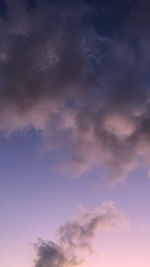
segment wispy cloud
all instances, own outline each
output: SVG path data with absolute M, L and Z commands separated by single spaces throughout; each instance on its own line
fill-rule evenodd
M 39 267 L 70 266 L 77 266 L 83 263 L 85 259 L 81 256 L 85 249 L 86 250 L 91 253 L 92 249 L 92 241 L 98 231 L 102 231 L 108 229 L 110 229 L 119 223 L 122 224 L 122 216 L 118 212 L 116 208 L 112 202 L 104 202 L 103 207 L 95 210 L 91 211 L 81 208 L 80 209 L 80 215 L 58 228 L 58 243 L 56 244 L 50 241 L 46 242 L 40 240 L 35 246 L 37 253 L 37 258 L 35 261 L 35 267 Z

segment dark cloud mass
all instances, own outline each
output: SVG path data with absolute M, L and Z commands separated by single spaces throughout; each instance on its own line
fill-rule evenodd
M 124 16 L 124 21 L 120 21 L 121 29 L 115 25 L 114 34 L 105 34 L 106 22 L 115 16 L 115 9 L 104 4 L 96 11 L 96 5 L 82 1 L 28 1 L 3 1 L 3 10 L 0 20 L 0 130 L 5 134 L 32 128 L 40 132 L 42 137 L 46 140 L 48 148 L 68 149 L 69 153 L 69 158 L 66 165 L 77 174 L 95 166 L 103 166 L 110 170 L 114 181 L 122 180 L 130 170 L 134 169 L 139 163 L 139 158 L 143 158 L 149 166 L 150 150 L 150 121 L 149 72 L 150 51 L 149 32 L 149 17 L 150 5 L 148 1 L 135 1 L 130 4 Z M 99 18 L 99 25 L 91 18 L 95 17 Z M 122 16 L 118 15 L 118 20 Z
M 91 243 L 98 230 L 110 229 L 108 228 L 114 227 L 117 222 L 121 220 L 117 210 L 112 202 L 105 202 L 102 208 L 97 209 L 93 211 L 85 210 L 82 208 L 79 216 L 75 218 L 63 225 L 58 229 L 58 245 L 50 241 L 49 242 L 45 242 L 41 240 L 35 245 L 35 247 L 37 254 L 37 258 L 35 261 L 35 267 L 46 267 L 79 266 L 82 262 L 83 264 L 82 251 L 86 250 L 91 251 Z

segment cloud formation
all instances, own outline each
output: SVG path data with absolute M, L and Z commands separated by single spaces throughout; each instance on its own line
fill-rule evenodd
M 68 153 L 68 161 L 66 165 L 76 173 L 80 173 L 95 166 L 103 166 L 110 170 L 113 182 L 124 179 L 128 172 L 137 166 L 141 157 L 149 167 L 150 149 L 150 126 L 149 67 L 150 57 L 149 40 L 149 30 L 145 26 L 149 20 L 148 15 L 143 15 L 149 7 L 149 1 L 136 1 L 125 20 L 121 29 L 114 35 L 106 36 L 103 31 L 97 31 L 92 22 L 93 14 L 97 15 L 96 10 L 84 1 L 79 2 L 73 1 L 64 1 L 61 5 L 59 1 L 33 1 L 34 5 L 29 5 L 29 1 L 10 0 L 6 2 L 6 9 L 0 21 L 0 130 L 5 134 L 33 128 L 41 133 L 49 148 L 66 149 Z M 100 16 L 104 16 L 101 12 Z
M 91 251 L 92 248 L 91 245 L 92 240 L 95 236 L 98 230 L 108 229 L 114 226 L 117 222 L 121 220 L 121 218 L 117 211 L 117 210 L 112 202 L 105 202 L 102 208 L 93 211 L 85 210 L 81 208 L 79 217 L 75 218 L 63 225 L 58 229 L 58 245 L 50 241 L 49 242 L 45 242 L 41 240 L 37 243 L 35 247 L 37 252 L 37 258 L 35 262 L 35 267 L 49 267 L 76 266 L 82 263 L 83 259 L 81 256 L 83 251 L 86 250 Z

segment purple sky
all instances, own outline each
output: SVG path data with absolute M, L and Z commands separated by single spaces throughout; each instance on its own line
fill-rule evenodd
M 3 267 L 69 267 L 77 266 L 85 267 L 141 267 L 150 265 L 149 249 L 150 245 L 150 215 L 149 210 L 150 196 L 149 192 L 150 182 L 150 88 L 149 72 L 150 58 L 150 37 L 149 33 L 150 19 L 149 15 L 150 5 L 148 0 L 123 1 L 113 0 L 102 1 L 48 0 L 2 0 L 0 4 L 0 163 L 0 211 L 1 215 L 0 226 L 0 262 Z
M 41 153 L 38 149 L 40 141 L 38 136 L 34 133 L 14 136 L 7 140 L 1 137 L 1 189 L 0 193 L 1 205 L 1 214 L 2 218 L 1 223 L 1 260 L 4 266 L 31 266 L 34 257 L 33 244 L 37 242 L 37 238 L 41 238 L 46 241 L 51 240 L 57 240 L 56 233 L 58 227 L 73 216 L 78 213 L 78 206 L 81 205 L 86 208 L 93 209 L 100 206 L 102 202 L 112 200 L 120 213 L 126 217 L 127 225 L 117 226 L 111 230 L 97 233 L 94 243 L 94 247 L 99 256 L 99 261 L 105 267 L 110 265 L 109 256 L 112 260 L 113 264 L 119 267 L 124 256 L 123 266 L 127 264 L 140 267 L 143 259 L 149 265 L 149 258 L 148 253 L 150 228 L 149 227 L 150 220 L 149 207 L 150 196 L 149 195 L 149 187 L 150 181 L 146 176 L 146 172 L 140 168 L 129 174 L 125 182 L 110 188 L 106 185 L 104 171 L 93 170 L 77 179 L 53 170 L 53 165 L 50 164 L 57 155 L 57 153 Z M 95 256 L 86 252 L 88 259 L 90 256 L 91 266 L 94 262 Z

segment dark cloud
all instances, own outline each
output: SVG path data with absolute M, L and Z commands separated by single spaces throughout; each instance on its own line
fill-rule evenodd
M 110 172 L 114 181 L 122 180 L 130 170 L 134 169 L 139 163 L 139 156 L 149 162 L 150 146 L 149 137 L 150 131 L 149 126 L 150 120 L 149 113 L 149 64 L 150 58 L 148 25 L 149 21 L 148 13 L 149 7 L 148 1 L 138 1 L 129 5 L 130 14 L 126 14 L 121 32 L 110 36 L 104 34 L 105 28 L 97 30 L 93 19 L 93 15 L 107 18 L 109 21 L 109 13 L 97 11 L 92 4 L 88 4 L 84 1 L 79 2 L 73 1 L 63 1 L 60 5 L 60 1 L 13 1 L 9 0 L 6 2 L 7 10 L 0 20 L 0 130 L 5 134 L 9 134 L 15 131 L 34 128 L 40 132 L 42 137 L 46 141 L 49 148 L 66 149 L 69 153 L 69 158 L 63 169 L 73 169 L 73 173 L 79 173 L 95 166 L 105 166 Z
M 35 246 L 37 250 L 37 256 L 38 258 L 35 264 L 36 267 L 53 267 L 66 266 L 63 264 L 66 264 L 66 260 L 64 257 L 63 252 L 61 252 L 59 247 L 57 245 L 50 241 L 48 242 L 47 243 L 41 240 L 39 240 L 38 244 Z
M 37 258 L 35 262 L 35 267 L 51 267 L 74 266 L 79 264 L 83 262 L 82 256 L 82 252 L 86 249 L 91 251 L 91 243 L 97 232 L 99 230 L 107 229 L 112 227 L 120 220 L 120 216 L 117 211 L 113 203 L 111 202 L 105 202 L 102 208 L 92 211 L 81 209 L 80 215 L 72 220 L 61 226 L 58 230 L 58 238 L 59 236 L 58 245 L 50 241 L 46 242 L 40 240 L 35 246 L 37 253 Z
M 141 1 L 143 0 L 136 0 L 132 6 L 129 17 L 126 24 L 126 32 L 130 38 L 143 38 L 148 39 L 150 38 L 149 33 L 150 18 L 149 13 L 150 15 L 150 2 L 147 0 Z

